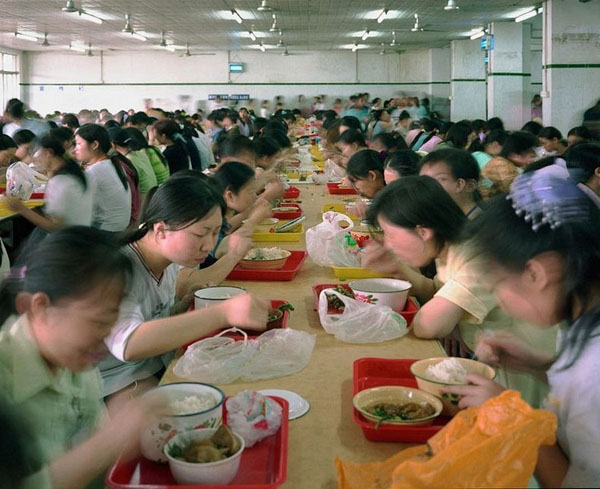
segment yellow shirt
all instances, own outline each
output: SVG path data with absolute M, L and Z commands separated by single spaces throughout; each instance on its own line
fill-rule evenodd
M 463 309 L 464 313 L 458 324 L 462 339 L 471 350 L 475 349 L 478 336 L 485 331 L 503 330 L 509 332 L 541 350 L 555 354 L 558 326 L 549 329 L 536 327 L 508 316 L 497 304 L 493 295 L 485 286 L 483 281 L 489 261 L 482 255 L 477 253 L 469 243 L 451 245 L 445 260 L 436 260 L 437 274 L 435 281 L 441 286 L 435 295 L 446 299 Z M 519 390 L 525 400 L 535 407 L 540 406 L 548 391 L 548 386 L 529 374 L 501 369 L 497 369 L 497 381 L 508 388 Z
M 98 369 L 77 373 L 62 369 L 51 371 L 40 354 L 26 315 L 22 315 L 11 325 L 5 324 L 0 331 L 0 390 L 36 437 L 40 450 L 43 464 L 47 464 L 87 438 L 95 429 L 104 411 L 102 400 L 103 385 Z M 47 467 L 26 481 L 25 487 L 39 489 L 51 486 Z

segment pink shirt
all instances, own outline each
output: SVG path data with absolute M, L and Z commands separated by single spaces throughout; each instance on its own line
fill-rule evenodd
M 423 151 L 428 153 L 432 151 L 442 140 L 441 138 L 437 136 L 433 136 L 433 137 L 419 148 L 419 151 Z

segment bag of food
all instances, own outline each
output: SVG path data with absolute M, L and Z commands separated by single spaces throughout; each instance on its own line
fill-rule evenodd
M 10 165 L 6 172 L 6 178 L 7 182 L 6 189 L 7 195 L 19 198 L 22 200 L 29 200 L 33 192 L 44 192 L 48 179 L 46 176 L 38 172 L 23 162 L 17 162 Z
M 335 459 L 338 475 L 338 489 L 388 488 L 393 489 L 426 489 L 438 487 L 481 488 L 526 488 L 536 465 L 539 446 L 554 444 L 557 420 L 554 414 L 546 410 L 535 410 L 522 400 L 518 392 L 509 390 L 487 401 L 478 408 L 469 408 L 460 412 L 425 445 L 409 448 L 383 462 L 367 463 L 353 463 Z
M 246 447 L 251 447 L 259 441 L 277 432 L 282 423 L 282 408 L 277 402 L 254 391 L 244 390 L 226 401 L 228 424 L 234 432 L 238 433 L 244 440 Z
M 213 337 L 203 339 L 191 345 L 176 363 L 173 370 L 176 375 L 200 382 L 226 384 L 239 380 L 250 381 L 281 377 L 293 374 L 304 369 L 310 360 L 317 336 L 291 329 L 275 329 L 265 332 L 255 340 L 249 340 L 245 332 L 237 328 L 230 328 Z M 241 341 L 221 336 L 228 332 L 241 332 L 245 339 Z
M 349 232 L 353 227 L 353 222 L 349 217 L 341 213 L 331 211 L 323 213 L 323 222 L 311 228 L 306 231 L 306 245 L 308 254 L 317 265 L 324 266 L 356 267 L 360 267 L 360 249 L 353 238 L 350 236 Z M 347 228 L 342 227 L 340 223 L 347 223 Z
M 326 332 L 334 335 L 336 339 L 350 343 L 374 343 L 386 341 L 402 337 L 408 332 L 406 320 L 400 315 L 387 306 L 368 304 L 340 293 L 334 289 L 325 289 L 320 292 L 318 310 L 321 323 Z M 337 297 L 343 305 L 343 312 L 339 314 L 329 314 L 328 294 Z

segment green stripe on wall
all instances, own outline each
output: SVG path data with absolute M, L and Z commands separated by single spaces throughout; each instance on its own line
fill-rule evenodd
M 436 82 L 308 82 L 286 83 L 254 83 L 250 82 L 246 83 L 192 82 L 135 82 L 113 83 L 20 83 L 20 86 L 285 86 L 308 85 L 312 86 L 333 85 L 428 85 L 451 84 L 447 82 L 434 81 Z
M 487 74 L 489 75 L 487 76 L 505 76 L 520 77 L 524 77 L 531 76 L 531 74 L 529 73 L 522 73 L 502 72 L 492 72 Z
M 469 78 L 459 78 L 457 79 L 453 79 L 450 81 L 455 82 L 486 82 L 486 80 L 485 78 L 481 79 Z
M 583 69 L 590 68 L 600 68 L 600 64 L 596 64 L 592 63 L 590 64 L 553 64 L 543 65 L 543 69 L 558 69 L 585 68 Z

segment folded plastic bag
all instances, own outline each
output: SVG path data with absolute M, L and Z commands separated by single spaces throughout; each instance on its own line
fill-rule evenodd
M 238 434 L 243 437 L 246 447 L 251 447 L 259 441 L 277 432 L 282 423 L 282 408 L 277 402 L 254 391 L 244 390 L 226 401 L 228 425 Z
M 323 213 L 322 222 L 306 231 L 306 245 L 308 254 L 317 265 L 324 266 L 360 267 L 360 249 L 354 240 L 350 236 L 349 232 L 353 227 L 353 222 L 349 217 L 341 213 L 331 211 Z M 346 223 L 347 227 L 342 227 L 340 223 Z
M 6 172 L 7 188 L 7 195 L 19 198 L 23 200 L 28 200 L 34 192 L 44 192 L 48 178 L 22 162 L 17 162 L 10 165 Z
M 385 461 L 372 463 L 352 463 L 335 459 L 338 475 L 338 489 L 352 489 L 382 488 L 389 489 L 427 489 L 441 487 L 482 488 L 526 488 L 535 468 L 540 445 L 554 445 L 557 420 L 554 414 L 545 410 L 535 410 L 522 400 L 518 392 L 508 390 L 484 403 L 481 407 L 467 409 L 458 413 L 447 425 L 429 440 L 428 444 L 407 449 Z
M 193 379 L 200 382 L 223 384 L 231 383 L 239 379 L 249 381 L 281 377 L 301 371 L 309 363 L 317 336 L 288 328 L 271 330 L 264 333 L 255 340 L 249 340 L 245 332 L 235 327 L 222 332 L 216 336 L 203 339 L 191 345 L 175 365 L 173 371 L 178 376 Z M 241 332 L 244 336 L 244 341 L 239 341 L 221 336 L 228 332 Z
M 321 323 L 326 332 L 334 335 L 336 339 L 350 343 L 374 343 L 386 341 L 401 337 L 408 333 L 406 320 L 400 315 L 387 306 L 368 304 L 341 294 L 333 289 L 325 289 L 320 292 L 318 310 Z M 345 304 L 342 314 L 328 314 L 328 294 L 337 296 Z

